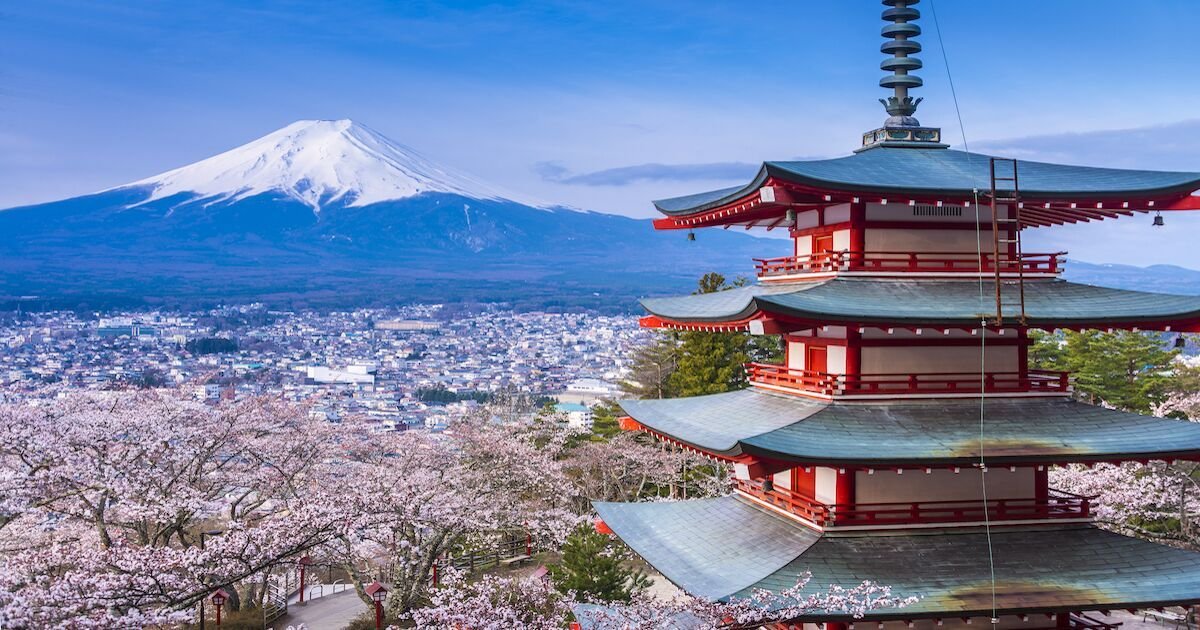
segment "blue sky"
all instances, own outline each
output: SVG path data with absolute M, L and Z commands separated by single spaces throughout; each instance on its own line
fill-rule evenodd
M 815 0 L 780 2 L 353 2 L 8 2 L 0 12 L 0 207 L 52 200 L 118 185 L 207 157 L 302 118 L 352 118 L 450 165 L 541 200 L 636 216 L 651 216 L 648 200 L 741 183 L 762 160 L 843 155 L 856 146 L 860 133 L 881 123 L 879 3 L 873 0 Z M 1195 36 L 1200 4 L 1192 0 L 1004 1 L 942 0 L 936 4 L 972 148 L 1064 162 L 1200 171 L 1200 93 Z M 1200 268 L 1200 250 L 1186 247 L 1200 220 L 1170 216 L 1166 230 L 1151 231 L 1148 219 L 1107 222 L 1084 229 L 1033 232 L 1032 246 L 1064 248 L 1083 260 L 1137 264 L 1172 262 Z M 929 2 L 921 2 L 924 51 L 922 123 L 942 126 L 949 141 L 961 142 Z

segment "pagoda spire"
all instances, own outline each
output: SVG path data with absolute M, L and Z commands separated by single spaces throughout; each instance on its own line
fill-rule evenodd
M 911 72 L 920 69 L 923 64 L 914 54 L 922 50 L 921 44 L 914 39 L 922 33 L 920 27 L 915 23 L 920 17 L 920 12 L 912 7 L 921 0 L 882 0 L 886 8 L 882 13 L 882 19 L 890 23 L 882 28 L 881 35 L 887 39 L 880 47 L 881 52 L 891 56 L 880 63 L 880 69 L 892 73 L 879 80 L 879 86 L 893 91 L 893 95 L 886 99 L 879 99 L 889 115 L 882 127 L 864 134 L 862 150 L 879 146 L 922 148 L 944 148 L 948 145 L 940 144 L 940 129 L 922 126 L 914 115 L 922 99 L 909 96 L 909 90 L 923 85 L 922 79 Z
M 902 120 L 889 120 L 889 126 L 920 126 L 913 115 L 922 99 L 909 96 L 908 89 L 922 86 L 922 80 L 909 72 L 922 68 L 922 62 L 912 55 L 922 50 L 920 43 L 912 39 L 921 34 L 921 28 L 913 22 L 920 17 L 920 12 L 910 5 L 918 4 L 919 0 L 884 0 L 882 4 L 891 7 L 883 11 L 882 18 L 893 23 L 882 28 L 881 35 L 888 39 L 881 47 L 881 52 L 893 55 L 879 64 L 881 69 L 893 73 L 880 80 L 880 86 L 894 90 L 894 95 L 887 99 L 880 99 L 889 115 Z

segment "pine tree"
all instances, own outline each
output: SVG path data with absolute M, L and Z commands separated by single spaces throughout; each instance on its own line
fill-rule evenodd
M 782 354 L 782 346 L 778 337 L 758 337 L 743 333 L 717 333 L 689 331 L 680 334 L 679 356 L 676 369 L 669 379 L 668 385 L 674 395 L 682 397 L 721 393 L 743 388 L 748 385 L 743 365 L 749 361 L 779 361 Z M 705 275 L 700 279 L 697 294 L 714 293 L 744 286 L 748 283 L 745 278 L 739 278 L 729 284 L 721 274 L 713 272 Z
M 595 406 L 592 410 L 592 427 L 591 431 L 594 436 L 603 440 L 609 439 L 619 434 L 621 430 L 618 419 L 625 414 L 614 402 L 605 402 Z
M 1090 330 L 1081 332 L 1067 331 L 1059 335 L 1036 335 L 1030 352 L 1032 367 L 1068 371 L 1073 375 L 1077 393 L 1093 404 L 1103 402 L 1124 410 L 1148 413 L 1171 392 L 1173 363 L 1179 351 L 1168 348 L 1160 336 L 1129 331 L 1105 332 Z
M 637 398 L 646 399 L 658 399 L 675 397 L 676 393 L 671 387 L 670 380 L 677 368 L 680 352 L 680 346 L 677 333 L 660 333 L 653 342 L 639 349 L 634 353 L 630 367 L 631 374 L 621 385 L 623 391 Z
M 629 601 L 633 595 L 649 586 L 650 582 L 644 572 L 629 567 L 631 556 L 627 549 L 607 536 L 597 533 L 589 526 L 582 526 L 570 535 L 563 546 L 561 563 L 550 568 L 550 574 L 556 588 L 561 592 L 573 591 L 581 598 L 592 598 L 603 602 Z

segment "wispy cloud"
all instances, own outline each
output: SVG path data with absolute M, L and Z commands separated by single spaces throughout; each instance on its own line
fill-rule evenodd
M 687 164 L 671 164 L 649 163 L 619 167 L 584 173 L 574 173 L 558 162 L 542 162 L 535 165 L 534 170 L 544 180 L 563 184 L 593 186 L 625 186 L 640 182 L 685 181 L 719 181 L 724 180 L 739 181 L 751 179 L 761 165 L 741 162 L 726 162 Z
M 1039 161 L 1125 168 L 1200 171 L 1200 144 L 1196 140 L 1200 135 L 1200 118 L 1173 123 L 1137 128 L 1043 135 L 979 142 L 977 148 L 989 153 Z

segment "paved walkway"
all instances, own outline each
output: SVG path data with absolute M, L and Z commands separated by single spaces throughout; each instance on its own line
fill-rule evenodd
M 290 603 L 288 614 L 275 621 L 272 625 L 276 630 L 280 630 L 303 623 L 308 630 L 340 630 L 345 627 L 356 617 L 369 610 L 352 588 L 345 591 L 310 600 L 305 606 Z

